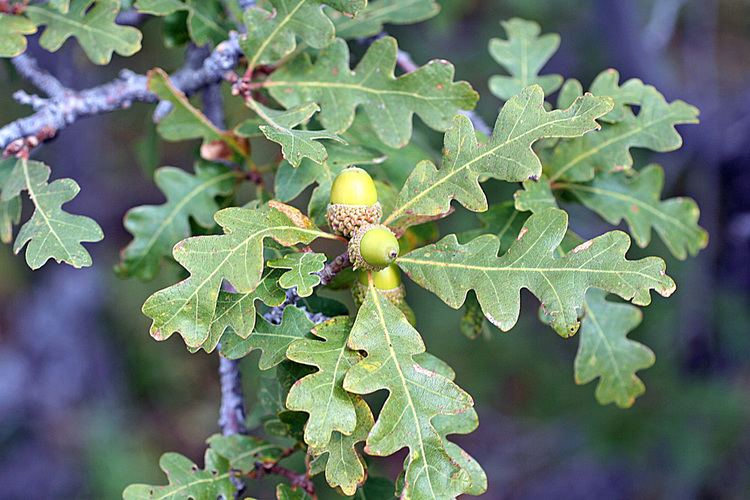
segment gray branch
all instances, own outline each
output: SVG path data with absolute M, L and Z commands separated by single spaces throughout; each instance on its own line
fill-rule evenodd
M 12 63 L 19 74 L 48 96 L 53 98 L 63 96 L 69 91 L 57 78 L 47 71 L 41 68 L 33 57 L 25 53 L 12 58 Z
M 134 102 L 156 102 L 156 97 L 147 88 L 147 77 L 125 69 L 117 79 L 99 86 L 79 91 L 70 91 L 60 95 L 52 96 L 44 102 L 37 102 L 38 108 L 34 114 L 14 121 L 0 129 L 0 149 L 4 149 L 15 140 L 37 135 L 44 130 L 51 130 L 57 132 L 81 118 L 127 108 Z M 179 70 L 171 76 L 174 86 L 189 96 L 210 84 L 220 82 L 226 72 L 234 68 L 242 54 L 236 33 L 231 33 L 229 39 L 219 44 L 197 69 Z

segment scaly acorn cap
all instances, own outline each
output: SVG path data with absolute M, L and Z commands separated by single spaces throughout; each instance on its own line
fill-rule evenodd
M 330 228 L 336 233 L 351 238 L 355 230 L 364 225 L 379 223 L 382 216 L 382 209 L 377 197 L 377 190 L 373 180 L 366 171 L 357 167 L 350 167 L 341 171 L 335 178 L 331 188 L 330 202 L 327 208 L 327 218 Z
M 370 224 L 359 227 L 353 234 L 348 246 L 348 254 L 355 270 L 362 269 L 369 271 L 377 271 L 386 267 L 395 260 L 399 253 L 399 246 L 398 241 L 392 231 L 386 226 L 378 224 Z
M 406 293 L 405 288 L 401 282 L 400 270 L 393 264 L 381 270 L 372 272 L 373 283 L 383 297 L 401 310 L 410 324 L 415 325 L 416 318 L 413 311 L 405 301 Z M 357 280 L 352 287 L 352 295 L 356 307 L 360 307 L 365 300 L 368 288 L 369 280 L 368 271 L 359 271 Z
M 374 286 L 390 301 L 395 304 L 403 300 L 405 296 L 405 289 L 402 284 L 400 275 L 400 271 L 396 265 L 392 264 L 387 267 L 379 271 L 372 271 L 372 277 Z M 353 297 L 356 305 L 360 306 L 366 295 L 369 282 L 369 272 L 362 270 L 357 273 L 358 277 L 352 288 Z

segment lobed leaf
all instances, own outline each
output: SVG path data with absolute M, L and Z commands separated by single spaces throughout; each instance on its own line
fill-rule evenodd
M 66 213 L 61 206 L 72 200 L 81 189 L 73 179 L 58 179 L 49 184 L 50 168 L 42 162 L 20 159 L 0 161 L 0 176 L 2 193 L 0 197 L 3 225 L 3 240 L 10 235 L 11 228 L 10 224 L 18 222 L 20 214 L 20 193 L 25 190 L 34 207 L 33 216 L 21 227 L 14 244 L 14 251 L 17 255 L 28 243 L 26 250 L 26 261 L 30 268 L 35 270 L 43 266 L 50 258 L 59 263 L 65 262 L 76 268 L 91 266 L 92 261 L 91 256 L 81 243 L 88 242 L 97 242 L 103 239 L 102 230 L 96 222 L 88 217 Z
M 341 316 L 316 326 L 311 332 L 318 339 L 302 339 L 291 343 L 286 353 L 287 358 L 295 362 L 316 367 L 317 371 L 303 378 L 292 386 L 287 397 L 286 406 L 289 410 L 306 412 L 310 415 L 305 428 L 305 442 L 314 449 L 324 448 L 328 444 L 334 431 L 350 436 L 355 429 L 357 420 L 355 412 L 354 397 L 344 390 L 343 382 L 346 372 L 361 359 L 361 354 L 349 349 L 346 344 L 352 325 L 350 318 L 346 316 Z
M 433 17 L 440 11 L 440 7 L 435 0 L 370 0 L 365 8 L 353 16 L 348 16 L 329 8 L 325 10 L 334 23 L 337 37 L 347 39 L 367 38 L 383 32 L 385 24 L 395 24 L 400 25 L 417 23 Z
M 615 225 L 625 219 L 636 242 L 641 247 L 646 247 L 650 243 L 652 229 L 656 231 L 674 256 L 683 260 L 689 255 L 695 255 L 708 244 L 708 233 L 697 224 L 700 212 L 696 203 L 690 198 L 673 198 L 662 201 L 660 197 L 664 182 L 664 171 L 659 165 L 649 165 L 639 172 L 627 171 L 609 173 L 603 172 L 597 174 L 592 182 L 587 184 L 559 183 L 558 187 L 573 193 L 580 202 L 603 217 L 608 222 Z
M 244 14 L 244 23 L 248 30 L 240 44 L 248 60 L 248 68 L 254 68 L 261 64 L 274 62 L 293 52 L 297 45 L 296 38 L 298 37 L 306 44 L 317 49 L 322 49 L 335 40 L 335 29 L 333 23 L 322 11 L 322 5 L 327 5 L 348 15 L 354 15 L 366 6 L 366 0 L 266 0 L 262 5 L 247 9 Z
M 54 52 L 61 48 L 65 41 L 72 36 L 76 38 L 81 47 L 92 62 L 102 65 L 110 63 L 113 51 L 122 56 L 131 56 L 140 50 L 142 36 L 140 31 L 134 27 L 117 25 L 115 20 L 120 10 L 120 0 L 71 0 L 69 9 L 65 12 L 52 5 L 29 5 L 26 10 L 27 17 L 38 26 L 47 25 L 39 41 L 41 46 L 49 51 Z
M 0 14 L 0 57 L 7 58 L 14 57 L 26 51 L 27 44 L 26 35 L 34 34 L 38 29 L 35 24 L 25 17 L 13 15 Z
M 527 220 L 516 241 L 504 255 L 498 258 L 499 238 L 488 233 L 460 246 L 453 234 L 436 243 L 416 250 L 398 259 L 398 264 L 419 284 L 436 294 L 451 307 L 457 308 L 462 305 L 469 290 L 473 289 L 488 320 L 505 332 L 517 322 L 520 305 L 520 289 L 526 288 L 539 298 L 553 328 L 561 335 L 567 337 L 576 333 L 580 324 L 578 319 L 588 288 L 599 288 L 641 305 L 648 305 L 651 299 L 649 291 L 653 289 L 663 296 L 670 296 L 676 285 L 664 272 L 665 266 L 663 259 L 651 257 L 635 261 L 626 260 L 625 255 L 630 245 L 630 239 L 623 232 L 613 231 L 581 244 L 563 257 L 557 259 L 553 254 L 565 235 L 567 227 L 567 213 L 555 208 L 548 208 L 532 216 Z
M 530 211 L 534 213 L 540 212 L 547 208 L 557 208 L 558 206 L 549 182 L 545 177 L 539 180 L 529 180 L 522 182 L 523 189 L 514 193 L 515 209 L 519 211 Z
M 592 179 L 596 171 L 611 172 L 617 170 L 629 169 L 634 162 L 629 149 L 636 148 L 644 148 L 659 152 L 670 152 L 682 146 L 682 139 L 675 127 L 680 124 L 697 123 L 699 111 L 694 107 L 680 100 L 670 103 L 653 87 L 647 86 L 644 91 L 637 117 L 632 110 L 623 111 L 624 117 L 618 122 L 606 126 L 601 130 L 570 141 L 561 142 L 545 160 L 545 171 L 551 181 L 563 180 L 575 182 L 584 182 Z
M 314 65 L 307 54 L 303 53 L 274 72 L 264 84 L 274 98 L 287 108 L 309 102 L 319 103 L 321 111 L 318 117 L 324 128 L 339 133 L 346 131 L 352 124 L 356 110 L 360 105 L 369 119 L 379 139 L 389 146 L 400 147 L 407 145 L 412 134 L 412 116 L 416 113 L 431 129 L 446 130 L 451 117 L 460 110 L 473 108 L 478 97 L 467 82 L 453 82 L 454 67 L 446 61 L 434 60 L 413 72 L 394 78 L 397 54 L 396 40 L 385 36 L 372 44 L 353 71 L 349 67 L 349 50 L 344 40 L 337 40 L 321 52 Z
M 365 441 L 374 423 L 374 419 L 368 404 L 361 398 L 353 396 L 353 400 L 356 416 L 356 425 L 351 435 L 346 435 L 334 430 L 328 445 L 310 451 L 317 456 L 311 464 L 311 468 L 319 469 L 325 469 L 326 480 L 331 487 L 340 489 L 345 495 L 353 495 L 357 492 L 357 488 L 367 481 L 366 486 L 371 480 L 366 478 L 366 464 L 356 448 L 357 444 Z M 357 498 L 366 498 L 359 491 Z M 391 484 L 390 494 L 392 498 L 393 489 Z
M 288 306 L 284 308 L 281 325 L 274 325 L 262 318 L 258 318 L 254 331 L 244 338 L 233 333 L 225 334 L 221 342 L 221 353 L 229 359 L 241 359 L 256 349 L 262 351 L 258 366 L 262 370 L 267 370 L 278 365 L 286 359 L 286 352 L 288 348 L 294 341 L 305 338 L 309 333 L 313 325 L 303 310 L 292 306 Z
M 559 89 L 563 82 L 562 76 L 557 74 L 540 76 L 539 72 L 557 50 L 560 44 L 560 37 L 556 34 L 548 34 L 540 36 L 541 28 L 536 22 L 515 18 L 500 22 L 506 32 L 508 39 L 504 40 L 497 38 L 491 39 L 489 43 L 489 51 L 494 60 L 506 70 L 510 76 L 495 75 L 490 78 L 489 83 L 490 92 L 500 99 L 506 101 L 530 85 L 538 85 L 544 90 L 544 95 L 548 95 Z
M 611 111 L 612 99 L 587 95 L 577 100 L 569 109 L 547 112 L 544 108 L 544 95 L 541 87 L 534 85 L 525 89 L 510 99 L 501 110 L 496 122 L 493 134 L 486 144 L 479 144 L 473 126 L 466 116 L 455 116 L 453 125 L 445 135 L 442 166 L 439 170 L 433 163 L 427 161 L 419 163 L 408 178 L 398 197 L 395 210 L 387 217 L 384 223 L 405 226 L 417 223 L 426 218 L 433 218 L 449 213 L 450 203 L 453 198 L 471 211 L 487 211 L 487 201 L 479 183 L 480 178 L 489 177 L 511 182 L 516 182 L 541 175 L 542 166 L 531 145 L 544 137 L 577 137 L 599 127 L 595 119 Z
M 205 468 L 201 469 L 186 457 L 177 453 L 164 453 L 159 462 L 160 468 L 167 474 L 168 484 L 163 486 L 140 484 L 134 484 L 127 487 L 123 493 L 124 500 L 144 500 L 149 499 L 172 500 L 181 500 L 187 498 L 198 500 L 214 500 L 218 498 L 229 499 L 234 498 L 236 488 L 232 482 L 232 474 L 227 461 L 209 448 L 205 454 Z
M 220 130 L 199 110 L 192 105 L 185 94 L 176 88 L 171 82 L 168 75 L 160 68 L 156 68 L 148 72 L 148 88 L 162 100 L 171 103 L 171 111 L 158 123 L 157 130 L 162 137 L 169 141 L 180 141 L 189 139 L 200 138 L 207 143 L 218 141 L 224 143 L 236 153 L 241 156 L 247 156 L 249 147 L 232 132 Z M 226 159 L 224 158 L 209 158 L 213 159 Z
M 409 449 L 406 465 L 404 498 L 443 498 L 456 491 L 455 484 L 463 484 L 463 492 L 471 487 L 469 474 L 452 459 L 446 450 L 442 435 L 432 422 L 438 415 L 452 415 L 470 410 L 473 404 L 471 397 L 446 377 L 422 367 L 413 357 L 425 351 L 423 341 L 398 308 L 386 300 L 370 281 L 364 303 L 360 308 L 348 342 L 349 348 L 366 352 L 366 357 L 348 371 L 344 380 L 344 387 L 348 392 L 367 394 L 384 389 L 389 393 L 376 422 L 366 441 L 366 453 L 376 456 L 388 456 L 405 447 Z
M 227 24 L 223 18 L 224 9 L 220 1 L 216 0 L 136 0 L 134 5 L 135 9 L 142 13 L 158 16 L 166 16 L 179 11 L 187 11 L 187 27 L 191 40 L 200 46 L 210 43 L 217 44 L 227 39 L 229 32 Z
M 220 208 L 215 198 L 229 195 L 233 190 L 238 174 L 227 167 L 215 163 L 197 162 L 194 175 L 174 167 L 163 167 L 157 170 L 154 176 L 155 182 L 166 197 L 166 202 L 160 205 L 150 205 L 140 206 L 129 210 L 125 217 L 124 226 L 134 237 L 121 254 L 120 262 L 115 271 L 122 277 L 137 277 L 143 280 L 151 280 L 158 274 L 162 259 L 171 255 L 171 249 L 179 241 L 191 235 L 190 220 L 207 229 L 214 226 L 213 214 Z
M 250 436 L 238 434 L 225 436 L 216 434 L 209 438 L 207 442 L 212 450 L 228 461 L 230 468 L 248 474 L 256 470 L 256 464 L 269 464 L 277 462 L 282 456 L 284 450 L 279 446 L 254 436 Z
M 174 258 L 190 273 L 190 277 L 176 284 L 157 292 L 148 298 L 143 307 L 144 314 L 152 319 L 151 334 L 157 340 L 167 339 L 173 332 L 179 332 L 189 347 L 200 347 L 208 337 L 217 306 L 221 284 L 225 279 L 238 293 L 250 293 L 257 287 L 262 278 L 264 240 L 269 237 L 285 247 L 299 243 L 308 244 L 316 238 L 336 238 L 320 230 L 307 218 L 294 208 L 277 202 L 270 202 L 258 209 L 228 208 L 215 213 L 214 219 L 224 230 L 224 235 L 199 236 L 186 239 L 177 244 L 173 251 Z
M 580 385 L 588 383 L 597 378 L 600 379 L 596 389 L 596 397 L 599 403 L 605 405 L 613 402 L 623 409 L 633 405 L 636 398 L 645 392 L 644 384 L 636 375 L 637 371 L 652 366 L 655 361 L 654 353 L 647 347 L 640 343 L 627 338 L 628 333 L 640 324 L 642 315 L 639 309 L 631 305 L 611 302 L 605 299 L 606 294 L 599 290 L 591 290 L 587 295 L 584 307 L 585 316 L 582 322 L 579 346 L 575 361 L 575 382 Z
M 311 500 L 311 497 L 301 488 L 294 488 L 284 483 L 280 483 L 282 484 L 277 485 L 276 492 L 276 496 L 277 500 Z
M 308 158 L 317 163 L 321 163 L 327 158 L 328 154 L 324 146 L 316 140 L 325 139 L 344 142 L 340 137 L 325 130 L 292 130 L 295 126 L 306 123 L 319 108 L 315 103 L 302 104 L 283 111 L 273 110 L 262 105 L 253 99 L 249 99 L 245 102 L 255 111 L 265 124 L 258 125 L 253 121 L 249 121 L 239 126 L 237 130 L 244 135 L 251 135 L 256 127 L 268 139 L 282 146 L 282 156 L 294 167 L 298 167 L 303 158 Z
M 307 297 L 311 295 L 314 287 L 320 283 L 320 277 L 317 273 L 325 268 L 326 254 L 308 252 L 287 254 L 278 259 L 267 262 L 269 267 L 277 269 L 289 269 L 279 279 L 279 285 L 283 288 L 288 289 L 296 287 L 297 292 L 300 297 Z
M 198 347 L 188 347 L 189 352 L 196 352 L 200 349 L 210 353 L 216 348 L 221 340 L 221 354 L 230 357 L 234 349 L 239 349 L 242 340 L 247 338 L 255 328 L 257 313 L 256 302 L 259 300 L 269 307 L 281 306 L 286 299 L 286 293 L 278 284 L 279 272 L 272 272 L 265 275 L 257 288 L 251 292 L 245 293 L 235 293 L 223 290 L 219 292 L 215 311 L 209 326 L 209 334 L 205 341 Z

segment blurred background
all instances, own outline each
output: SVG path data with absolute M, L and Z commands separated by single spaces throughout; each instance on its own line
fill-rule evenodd
M 491 124 L 501 103 L 487 91 L 487 78 L 501 71 L 486 52 L 488 39 L 504 34 L 497 21 L 515 16 L 537 20 L 546 32 L 560 32 L 563 44 L 546 71 L 580 79 L 586 87 L 599 71 L 613 66 L 624 78 L 638 77 L 658 87 L 669 100 L 681 98 L 701 108 L 701 125 L 681 127 L 686 146 L 677 153 L 637 159 L 638 166 L 653 158 L 666 166 L 666 196 L 685 195 L 696 198 L 702 210 L 700 222 L 711 234 L 710 246 L 696 258 L 677 262 L 656 238 L 647 250 L 631 250 L 630 258 L 648 254 L 665 255 L 679 291 L 668 301 L 657 296 L 633 336 L 656 351 L 656 367 L 640 372 L 648 390 L 629 411 L 597 405 L 593 385 L 575 386 L 572 375 L 577 338 L 564 341 L 536 319 L 536 301 L 526 294 L 521 322 L 507 335 L 496 330 L 474 341 L 459 334 L 460 314 L 414 286 L 408 292 L 429 351 L 447 360 L 456 369 L 458 383 L 475 397 L 481 428 L 459 442 L 482 463 L 489 477 L 488 499 L 750 499 L 750 154 L 750 1 L 738 0 L 443 0 L 441 14 L 423 24 L 389 30 L 420 65 L 437 56 L 455 63 L 458 79 L 468 80 L 483 95 L 477 111 Z M 137 104 L 130 110 L 81 120 L 36 154 L 53 167 L 53 178 L 72 177 L 82 186 L 81 194 L 67 206 L 71 212 L 92 216 L 104 229 L 106 240 L 90 246 L 95 266 L 81 271 L 50 263 L 33 274 L 8 246 L 0 246 L 0 498 L 119 498 L 125 485 L 134 482 L 164 483 L 156 462 L 163 451 L 179 451 L 201 464 L 205 438 L 218 430 L 218 355 L 188 354 L 178 335 L 161 344 L 152 340 L 140 308 L 148 294 L 178 279 L 177 267 L 169 264 L 152 283 L 116 279 L 111 269 L 130 237 L 121 224 L 127 208 L 164 201 L 151 179 L 155 167 L 169 164 L 189 169 L 195 145 L 158 142 L 151 119 L 152 106 Z M 158 65 L 173 71 L 183 62 L 183 49 L 165 49 L 160 35 L 161 19 L 144 22 L 144 49 L 134 57 L 96 68 L 71 41 L 55 56 L 30 46 L 42 65 L 71 87 L 84 88 L 112 79 L 123 66 L 141 72 Z M 7 65 L 0 62 L 0 124 L 31 112 L 11 100 L 12 90 L 29 87 Z M 587 237 L 601 233 L 606 227 L 592 213 L 574 211 L 572 228 Z M 244 363 L 248 407 L 258 381 L 255 354 Z M 477 226 L 476 218 L 462 211 L 444 223 L 444 232 Z M 508 199 L 515 186 L 488 185 L 494 199 Z M 375 463 L 374 470 L 394 476 L 400 459 Z M 252 483 L 248 495 L 271 498 L 266 485 Z M 424 131 L 425 138 L 439 149 L 441 134 Z M 229 112 L 230 124 L 240 119 Z

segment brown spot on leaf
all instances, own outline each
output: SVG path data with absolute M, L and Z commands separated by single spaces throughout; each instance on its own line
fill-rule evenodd
M 575 247 L 571 252 L 572 253 L 578 253 L 587 250 L 593 244 L 593 240 L 589 240 Z
M 517 237 L 517 240 L 521 240 L 525 235 L 528 231 L 528 229 L 527 227 L 523 227 L 519 233 Z

